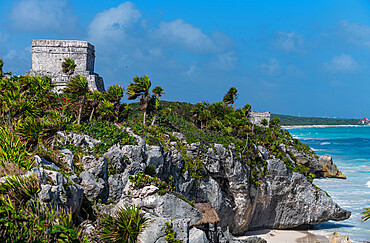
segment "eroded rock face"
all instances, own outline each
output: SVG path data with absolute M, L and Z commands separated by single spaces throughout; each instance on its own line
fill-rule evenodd
M 352 240 L 351 242 L 350 237 L 341 235 L 339 233 L 335 231 L 329 238 L 329 243 L 352 243 Z
M 321 155 L 320 157 L 316 157 L 312 155 L 307 154 L 303 151 L 299 151 L 292 146 L 288 146 L 287 151 L 291 152 L 296 159 L 296 163 L 300 165 L 303 165 L 310 168 L 310 173 L 315 174 L 316 178 L 320 178 L 324 177 L 333 178 L 346 179 L 346 176 L 341 173 L 342 172 L 337 169 L 337 167 L 333 162 L 332 157 L 329 155 Z
M 176 142 L 170 143 L 170 149 L 165 151 L 162 147 L 145 145 L 145 140 L 137 136 L 138 145 L 114 146 L 102 157 L 86 156 L 82 159 L 83 171 L 78 177 L 73 173 L 67 178 L 60 172 L 60 168 L 53 163 L 37 158 L 37 164 L 41 167 L 32 169 L 43 184 L 38 198 L 46 203 L 58 203 L 72 208 L 74 216 L 78 216 L 83 197 L 92 202 L 100 200 L 114 202 L 103 210 L 110 214 L 127 203 L 140 206 L 150 219 L 147 229 L 140 237 L 140 242 L 151 243 L 165 242 L 165 222 L 171 222 L 179 237 L 185 242 L 207 242 L 204 232 L 191 226 L 201 218 L 201 213 L 184 201 L 171 194 L 158 195 L 158 188 L 152 185 L 136 190 L 129 180 L 129 176 L 137 174 L 148 166 L 153 166 L 158 177 L 165 180 L 172 176 L 176 186 L 176 190 L 187 198 L 196 202 L 210 202 L 222 220 L 218 224 L 225 231 L 228 227 L 233 235 L 243 234 L 247 230 L 266 228 L 288 228 L 301 225 L 314 224 L 331 220 L 344 220 L 350 216 L 350 212 L 342 209 L 324 192 L 317 188 L 301 174 L 290 172 L 283 161 L 276 159 L 270 159 L 269 152 L 262 146 L 255 147 L 260 157 L 268 160 L 268 173 L 257 186 L 251 183 L 252 171 L 248 165 L 237 158 L 235 146 L 231 144 L 226 148 L 220 144 L 216 144 L 211 148 L 202 149 L 200 143 L 187 144 L 182 134 L 174 134 L 183 142 L 185 150 L 180 153 L 175 146 Z M 285 145 L 278 148 L 291 152 L 296 158 L 297 163 L 306 165 L 318 176 L 339 176 L 338 171 L 330 156 L 312 157 Z M 184 152 L 189 158 L 201 155 L 204 168 L 198 171 L 202 178 L 197 180 L 186 170 L 183 156 Z M 66 141 L 83 146 L 94 146 L 93 142 L 83 135 L 73 133 L 60 135 L 60 144 Z M 65 164 L 73 166 L 73 157 L 66 151 L 67 158 Z M 108 160 L 111 167 L 108 171 Z
M 294 172 L 290 174 L 283 161 L 274 159 L 275 160 L 268 160 L 268 165 L 269 173 L 265 181 L 258 188 L 255 196 L 253 208 L 253 215 L 251 219 L 249 229 L 272 228 L 291 228 L 299 225 L 314 224 L 331 220 L 342 220 L 346 219 L 350 216 L 350 212 L 342 209 L 324 192 L 311 184 L 304 175 Z

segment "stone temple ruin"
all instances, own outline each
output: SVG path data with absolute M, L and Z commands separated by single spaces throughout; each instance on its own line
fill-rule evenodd
M 98 74 L 94 73 L 95 51 L 95 47 L 86 41 L 66 40 L 32 40 L 32 69 L 27 74 L 34 76 L 38 75 L 43 76 L 47 76 L 51 78 L 53 83 L 56 85 L 56 91 L 64 88 L 70 76 L 62 72 L 62 64 L 65 58 L 70 58 L 74 59 L 76 66 L 75 71 L 73 75 L 80 75 L 86 78 L 88 82 L 88 89 L 93 90 L 104 91 L 104 83 L 102 78 Z
M 270 122 L 271 114 L 270 112 L 260 111 L 250 111 L 248 115 L 248 120 L 253 124 L 261 126 L 261 121 L 264 119 L 266 119 L 268 123 Z

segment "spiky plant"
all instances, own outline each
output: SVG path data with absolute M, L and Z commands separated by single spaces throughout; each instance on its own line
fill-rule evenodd
M 77 65 L 75 63 L 74 59 L 70 58 L 65 58 L 62 64 L 62 69 L 63 73 L 67 74 L 69 76 L 73 74 Z
M 144 111 L 143 120 L 144 127 L 145 125 L 147 109 L 149 100 L 150 100 L 150 92 L 151 82 L 149 77 L 148 76 L 144 76 L 140 77 L 136 76 L 133 80 L 134 82 L 129 84 L 128 88 L 126 93 L 129 95 L 128 99 L 130 100 L 134 100 L 140 97 L 141 110 Z
M 107 214 L 100 216 L 101 226 L 99 233 L 103 240 L 107 242 L 124 243 L 136 243 L 139 235 L 142 233 L 149 219 L 145 217 L 145 215 L 140 208 L 136 208 L 133 204 L 133 206 L 126 204 L 122 208 L 117 211 L 113 216 Z
M 364 208 L 364 211 L 360 214 L 362 214 L 362 218 L 363 222 L 368 220 L 369 218 L 370 220 L 370 208 Z
M 7 163 L 15 164 L 24 169 L 29 170 L 32 168 L 34 162 L 30 158 L 30 154 L 28 153 L 26 143 L 22 142 L 14 132 L 5 126 L 0 127 L 0 165 L 5 169 Z

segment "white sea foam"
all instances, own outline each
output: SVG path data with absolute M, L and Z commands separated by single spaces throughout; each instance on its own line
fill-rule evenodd
M 320 145 L 328 145 L 332 143 L 329 142 L 324 142 L 320 143 Z
M 366 186 L 370 188 L 370 182 L 369 180 L 366 184 Z

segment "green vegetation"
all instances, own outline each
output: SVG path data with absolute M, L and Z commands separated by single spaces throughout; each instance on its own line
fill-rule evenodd
M 140 234 L 144 229 L 149 219 L 145 217 L 145 214 L 141 212 L 141 208 L 135 208 L 137 207 L 125 204 L 124 207 L 119 210 L 112 216 L 105 214 L 100 216 L 100 220 L 101 228 L 99 232 L 102 238 L 105 242 L 128 243 L 136 243 L 137 239 Z
M 363 222 L 368 220 L 369 218 L 370 220 L 370 208 L 364 208 L 364 211 L 360 214 L 362 214 L 362 218 Z
M 79 76 L 74 76 L 70 78 L 65 89 L 58 93 L 54 92 L 54 86 L 48 77 L 13 76 L 8 78 L 1 70 L 0 85 L 0 175 L 19 175 L 35 166 L 33 156 L 38 155 L 55 163 L 66 177 L 73 173 L 64 163 L 59 153 L 59 148 L 68 148 L 74 155 L 73 171 L 78 175 L 83 171 L 81 160 L 84 155 L 102 156 L 112 145 L 136 145 L 138 140 L 130 135 L 128 128 L 145 139 L 149 145 L 160 145 L 165 152 L 175 146 L 184 161 L 183 173 L 189 173 L 197 183 L 205 178 L 207 173 L 203 160 L 211 147 L 217 153 L 220 145 L 224 147 L 228 153 L 233 153 L 237 159 L 249 166 L 250 186 L 258 185 L 267 174 L 267 162 L 256 147 L 263 146 L 268 150 L 270 157 L 279 158 L 285 162 L 290 171 L 295 171 L 310 177 L 307 167 L 296 165 L 294 156 L 281 147 L 290 145 L 308 154 L 316 155 L 309 147 L 292 138 L 288 131 L 281 129 L 279 125 L 280 119 L 274 118 L 264 127 L 254 125 L 248 121 L 247 116 L 251 109 L 251 105 L 247 104 L 241 109 L 232 108 L 238 96 L 236 88 L 230 88 L 223 100 L 215 103 L 201 102 L 194 104 L 159 100 L 165 90 L 158 85 L 150 92 L 151 82 L 148 76 L 135 77 L 126 90 L 129 100 L 140 98 L 140 102 L 128 104 L 120 103 L 125 93 L 124 87 L 117 85 L 110 86 L 106 92 L 88 91 L 86 78 Z M 42 205 L 34 198 L 39 189 L 39 181 L 17 177 L 9 177 L 13 180 L 0 185 L 0 217 L 0 237 L 4 236 L 8 243 L 25 239 L 46 242 L 54 241 L 69 242 L 78 242 L 83 240 L 79 231 L 72 222 L 70 214 L 57 207 L 51 208 Z M 100 234 L 103 239 L 110 242 L 135 242 L 147 221 L 140 209 L 127 206 L 112 216 L 104 215 L 100 217 L 101 225 Z M 129 178 L 138 188 L 148 185 L 156 185 L 159 189 L 159 194 L 171 193 L 194 206 L 194 203 L 175 191 L 176 183 L 171 176 L 162 180 L 156 177 L 155 168 L 148 166 L 144 172 Z M 102 142 L 92 148 L 67 143 L 62 145 L 56 142 L 60 131 L 68 133 L 72 131 L 86 134 Z M 166 230 L 169 242 L 177 242 L 170 223 Z M 72 61 L 65 60 L 66 73 L 72 76 Z M 108 160 L 108 174 L 118 173 L 112 163 Z M 84 209 L 90 213 L 92 203 L 84 201 Z M 197 147 L 197 154 L 191 154 L 188 145 Z M 20 195 L 18 199 L 13 195 Z M 20 231 L 19 235 L 13 233 Z
M 48 207 L 42 204 L 36 199 L 36 195 L 39 191 L 40 183 L 38 179 L 32 175 L 28 177 L 12 176 L 7 177 L 4 183 L 0 184 L 0 236 L 3 242 L 78 242 L 83 241 L 80 231 L 73 224 L 71 214 L 58 207 Z
M 176 231 L 173 230 L 172 223 L 172 219 L 171 222 L 167 222 L 165 223 L 166 227 L 165 226 L 166 237 L 166 241 L 170 243 L 182 243 L 182 241 L 178 239 L 176 239 Z
M 77 65 L 75 63 L 74 59 L 70 58 L 65 58 L 62 64 L 62 69 L 63 73 L 67 74 L 68 75 L 72 75 L 74 72 Z
M 277 117 L 281 118 L 280 119 L 280 125 L 284 126 L 305 125 L 359 125 L 361 120 L 357 119 L 353 119 L 333 118 L 328 118 L 308 117 L 299 117 L 287 115 L 274 114 L 270 114 L 272 118 Z

